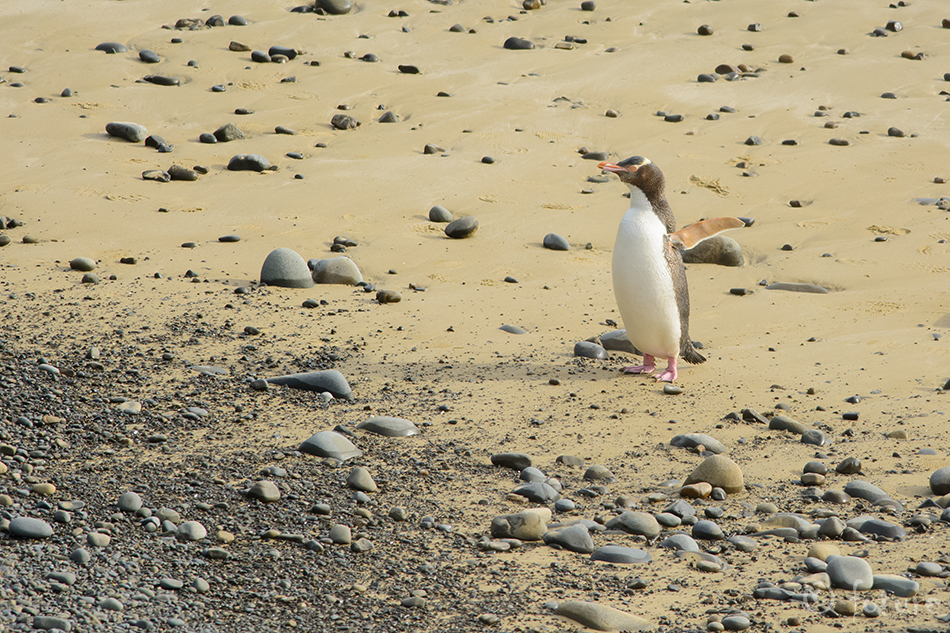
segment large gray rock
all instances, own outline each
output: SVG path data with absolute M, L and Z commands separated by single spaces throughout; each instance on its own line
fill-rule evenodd
M 647 563 L 651 561 L 652 557 L 649 553 L 641 549 L 612 545 L 607 545 L 596 549 L 591 555 L 591 561 L 599 561 L 617 564 L 636 564 Z
M 260 282 L 267 285 L 294 288 L 309 288 L 313 286 L 314 282 L 306 263 L 300 255 L 291 249 L 287 248 L 278 248 L 270 252 L 261 267 Z
M 352 8 L 351 0 L 317 0 L 315 6 L 322 9 L 328 13 L 334 15 L 340 15 L 349 13 Z
M 559 604 L 554 613 L 579 623 L 583 626 L 600 631 L 618 631 L 631 632 L 652 629 L 654 625 L 645 619 L 611 607 L 597 603 L 576 601 L 567 601 Z
M 548 531 L 543 536 L 544 543 L 548 545 L 556 545 L 573 552 L 582 553 L 590 553 L 594 551 L 595 547 L 587 527 L 580 523 L 572 525 L 555 530 Z
M 932 492 L 936 495 L 944 495 L 950 493 L 950 466 L 947 466 L 934 471 L 931 476 L 929 481 Z
M 872 588 L 876 590 L 881 589 L 900 597 L 913 597 L 919 592 L 920 586 L 917 582 L 911 579 L 895 575 L 874 575 Z
M 524 497 L 530 501 L 537 503 L 542 503 L 547 504 L 556 502 L 561 496 L 554 487 L 544 482 L 534 482 L 524 484 L 515 488 L 512 493 Z
M 304 453 L 320 457 L 334 458 L 342 461 L 361 456 L 362 452 L 348 439 L 342 435 L 332 431 L 322 431 L 311 436 L 300 445 L 299 450 Z
M 722 235 L 718 235 L 701 242 L 691 249 L 681 251 L 684 263 L 710 263 L 724 266 L 739 267 L 743 265 L 744 261 L 741 248 L 733 239 Z
M 261 172 L 272 169 L 272 165 L 269 160 L 261 155 L 254 153 L 249 154 L 239 154 L 232 157 L 227 165 L 227 169 L 231 171 L 252 171 Z
M 275 482 L 268 480 L 262 480 L 254 483 L 248 491 L 247 495 L 250 497 L 266 503 L 270 503 L 278 501 L 281 497 L 281 493 Z
M 322 370 L 268 378 L 267 383 L 281 385 L 296 389 L 320 392 L 330 392 L 334 397 L 349 400 L 354 398 L 351 388 L 343 374 L 336 370 Z
M 873 503 L 883 499 L 889 498 L 889 495 L 881 489 L 867 482 L 859 480 L 849 481 L 845 486 L 844 492 L 853 497 L 864 499 Z
M 10 534 L 16 537 L 28 539 L 45 539 L 53 536 L 53 529 L 49 524 L 41 519 L 29 517 L 16 517 L 10 521 L 9 530 Z
M 328 259 L 312 259 L 307 262 L 313 281 L 318 284 L 332 284 L 355 285 L 364 280 L 356 264 L 346 256 Z
M 826 571 L 829 576 L 834 587 L 857 591 L 871 590 L 874 584 L 872 568 L 868 562 L 861 558 L 849 556 L 836 556 L 832 555 L 827 558 L 828 565 Z
M 106 132 L 111 136 L 122 138 L 131 142 L 143 142 L 148 135 L 147 129 L 143 126 L 135 123 L 127 122 L 111 122 L 106 125 Z
M 661 547 L 674 550 L 699 553 L 701 551 L 696 541 L 690 536 L 684 533 L 674 533 L 669 536 L 660 543 Z

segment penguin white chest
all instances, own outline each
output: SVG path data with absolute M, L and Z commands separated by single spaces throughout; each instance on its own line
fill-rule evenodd
M 645 197 L 638 189 L 631 192 L 631 206 L 621 221 L 615 242 L 612 265 L 612 280 L 618 308 L 630 341 L 642 352 L 660 358 L 674 358 L 680 353 L 681 325 L 673 278 L 665 254 L 667 235 L 666 228 Z

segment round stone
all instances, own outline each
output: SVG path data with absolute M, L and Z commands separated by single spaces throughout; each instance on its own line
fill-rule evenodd
M 248 171 L 263 172 L 271 169 L 272 165 L 266 158 L 258 154 L 239 154 L 232 157 L 229 161 L 227 168 L 230 171 Z
M 651 539 L 659 535 L 661 529 L 658 521 L 654 516 L 645 512 L 631 511 L 627 511 L 607 521 L 605 525 L 608 529 L 618 529 L 630 534 L 641 535 Z
M 570 250 L 570 245 L 566 239 L 555 233 L 548 233 L 543 239 L 543 247 L 551 250 L 560 251 L 566 251 Z
M 448 223 L 454 220 L 452 213 L 443 207 L 438 205 L 435 205 L 429 210 L 428 217 L 431 222 Z
M 207 530 L 199 521 L 186 521 L 179 525 L 176 533 L 179 540 L 186 540 L 197 541 L 207 537 Z
M 279 248 L 274 250 L 266 257 L 261 269 L 260 280 L 261 284 L 273 286 L 295 288 L 311 288 L 314 284 L 313 278 L 306 263 L 300 255 L 291 249 L 287 248 Z
M 115 42 L 103 42 L 96 46 L 94 50 L 103 51 L 109 54 L 114 54 L 128 51 L 128 48 L 123 44 Z
M 834 587 L 857 591 L 870 590 L 874 585 L 873 572 L 869 563 L 861 558 L 850 556 L 839 556 L 831 555 L 826 558 L 828 565 L 826 571 Z
M 96 267 L 96 262 L 92 258 L 84 257 L 77 257 L 69 262 L 70 269 L 86 272 L 94 270 Z
M 609 356 L 606 350 L 601 346 L 589 341 L 582 341 L 575 343 L 573 352 L 576 357 L 580 357 L 589 358 L 597 360 L 605 360 Z
M 329 284 L 356 285 L 363 281 L 363 277 L 357 265 L 349 257 L 341 256 L 336 258 L 326 259 L 311 259 L 306 263 L 311 272 L 312 281 L 317 284 Z
M 301 452 L 319 457 L 327 457 L 344 461 L 348 459 L 361 456 L 362 452 L 348 439 L 342 435 L 333 431 L 322 431 L 313 435 L 302 443 L 299 448 Z
M 944 495 L 950 493 L 950 466 L 943 467 L 933 472 L 929 480 L 931 491 L 936 495 Z
M 248 497 L 259 500 L 266 503 L 277 502 L 281 497 L 281 493 L 278 487 L 273 481 L 267 480 L 262 480 L 254 483 L 248 491 Z
M 349 13 L 352 9 L 352 4 L 350 0 L 317 0 L 315 7 L 323 10 L 332 15 L 341 15 Z
M 124 139 L 136 143 L 144 141 L 148 134 L 147 129 L 143 126 L 135 123 L 125 122 L 111 122 L 106 125 L 106 132 L 111 136 Z
M 346 481 L 348 487 L 365 492 L 377 492 L 378 488 L 369 471 L 364 467 L 354 467 L 350 472 Z
M 510 50 L 527 50 L 534 49 L 535 47 L 534 43 L 526 39 L 515 37 L 510 37 L 504 42 L 503 47 Z
M 451 222 L 445 227 L 444 231 L 447 236 L 454 239 L 463 239 L 471 236 L 478 230 L 479 224 L 478 220 L 472 216 L 466 216 L 457 219 Z
M 329 530 L 329 537 L 332 542 L 336 544 L 346 545 L 352 543 L 352 533 L 350 527 L 343 524 L 336 524 Z
M 684 481 L 684 485 L 700 482 L 706 482 L 715 487 L 720 487 L 729 494 L 733 494 L 744 491 L 744 487 L 742 471 L 734 461 L 724 455 L 713 455 L 702 462 Z
M 135 491 L 127 491 L 120 496 L 118 500 L 118 505 L 119 509 L 125 512 L 135 512 L 142 508 L 143 502 L 140 496 Z
M 723 531 L 717 524 L 712 521 L 706 520 L 700 520 L 693 525 L 692 532 L 693 539 L 708 540 L 721 540 L 725 538 Z

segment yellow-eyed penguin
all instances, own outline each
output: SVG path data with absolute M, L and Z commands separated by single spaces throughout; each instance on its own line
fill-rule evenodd
M 737 218 L 714 218 L 696 223 L 676 232 L 673 214 L 664 194 L 665 179 L 659 168 L 648 159 L 635 155 L 616 164 L 601 162 L 599 168 L 616 174 L 630 188 L 630 206 L 620 223 L 613 252 L 612 277 L 615 296 L 628 339 L 643 355 L 643 364 L 623 368 L 622 373 L 654 373 L 656 358 L 668 358 L 668 367 L 654 377 L 659 381 L 672 382 L 677 379 L 677 357 L 681 355 L 688 363 L 699 364 L 706 360 L 694 347 L 688 335 L 689 301 L 686 276 L 681 251 L 725 230 L 751 225 L 751 221 Z

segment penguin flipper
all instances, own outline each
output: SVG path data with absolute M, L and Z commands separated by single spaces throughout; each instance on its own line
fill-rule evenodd
M 749 226 L 748 222 L 742 219 L 734 217 L 716 217 L 691 224 L 669 235 L 670 241 L 677 248 L 684 250 L 692 248 L 701 242 L 727 230 Z

